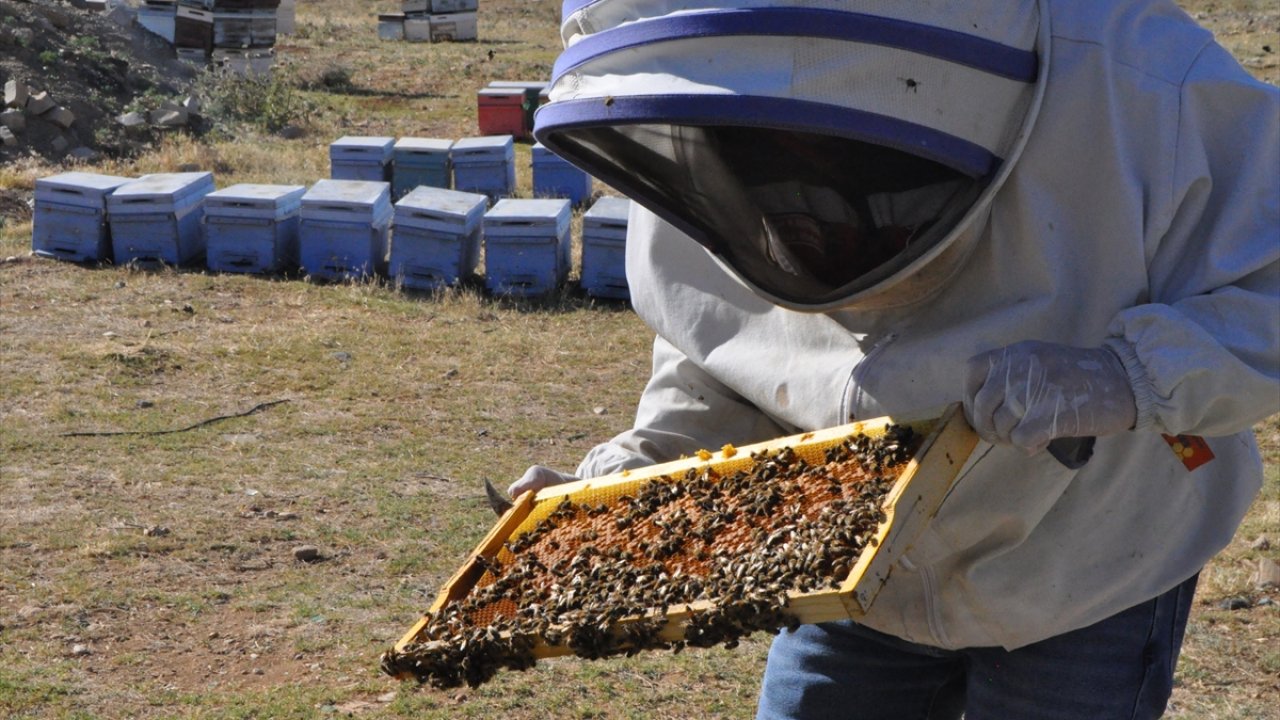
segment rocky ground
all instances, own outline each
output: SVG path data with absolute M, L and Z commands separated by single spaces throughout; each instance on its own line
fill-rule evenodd
M 45 91 L 53 105 L 69 109 L 75 121 L 65 130 L 45 115 L 24 112 L 20 130 L 13 131 L 13 144 L 0 144 L 0 166 L 34 155 L 53 162 L 70 156 L 127 155 L 143 150 L 153 138 L 154 128 L 144 127 L 129 133 L 116 118 L 127 111 L 151 109 L 166 101 L 178 101 L 198 72 L 196 68 L 176 59 L 171 45 L 132 22 L 122 24 L 101 10 L 82 9 L 62 0 L 0 0 L 0 84 L 18 80 L 33 91 Z

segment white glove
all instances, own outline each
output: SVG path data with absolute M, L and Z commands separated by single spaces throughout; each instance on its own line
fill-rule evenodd
M 1117 356 L 1108 348 L 1080 348 L 1036 341 L 1025 341 L 970 358 L 963 402 L 967 418 L 982 439 L 995 444 L 1009 444 L 1034 452 L 1044 449 L 1053 438 L 1109 435 L 1133 428 L 1137 414 L 1135 398 L 1126 370 Z
M 578 480 L 575 476 L 562 473 L 540 465 L 530 466 L 521 478 L 509 486 L 508 493 L 513 499 L 528 491 L 537 492 L 545 487 Z

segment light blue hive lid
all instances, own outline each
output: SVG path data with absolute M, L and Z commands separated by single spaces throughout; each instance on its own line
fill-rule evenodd
M 486 237 L 543 236 L 554 233 L 557 237 L 567 233 L 571 214 L 571 202 L 567 199 L 539 199 L 505 198 L 498 201 L 484 216 L 484 230 Z
M 465 234 L 478 227 L 483 217 L 488 200 L 486 195 L 427 186 L 419 186 L 395 203 L 394 225 L 398 227 L 409 227 Z
M 391 159 L 396 138 L 389 137 L 367 136 L 345 136 L 331 143 L 329 148 L 330 159 L 334 161 L 385 163 Z
M 450 152 L 455 165 L 476 162 L 490 162 L 514 159 L 514 139 L 512 135 L 494 135 L 458 139 L 453 145 Z
M 208 194 L 215 190 L 212 172 L 164 173 L 148 174 L 115 189 L 107 198 L 108 210 L 112 213 L 147 213 L 176 211 L 198 203 Z
M 103 209 L 105 205 L 105 197 L 115 189 L 131 181 L 131 178 L 76 171 L 59 174 L 36 180 L 34 193 L 36 201 L 45 201 L 67 205 Z
M 389 220 L 392 213 L 390 198 L 390 183 L 378 181 L 320 179 L 301 198 L 303 220 L 331 220 L 347 222 L 370 222 L 377 224 Z
M 254 184 L 244 183 L 231 186 L 211 193 L 205 197 L 205 211 L 207 216 L 283 219 L 297 213 L 300 209 L 302 196 L 307 189 L 302 185 Z

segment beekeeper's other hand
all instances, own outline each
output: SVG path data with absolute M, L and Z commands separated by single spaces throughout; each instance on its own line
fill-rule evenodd
M 562 473 L 540 465 L 532 465 L 521 478 L 509 486 L 508 492 L 512 498 L 518 498 L 523 492 L 540 490 L 545 487 L 578 480 L 575 476 Z
M 1036 341 L 1025 341 L 974 356 L 969 362 L 963 404 L 968 419 L 981 438 L 995 444 L 1009 444 L 1034 452 L 1044 449 L 1053 438 L 1108 435 L 1132 429 L 1137 414 L 1134 394 L 1126 370 L 1117 356 L 1107 348 L 1080 348 Z

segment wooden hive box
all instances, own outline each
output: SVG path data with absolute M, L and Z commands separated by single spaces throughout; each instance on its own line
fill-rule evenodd
M 892 428 L 910 427 L 919 443 L 910 459 L 903 466 L 882 500 L 883 516 L 858 557 L 848 563 L 849 570 L 818 590 L 787 592 L 785 606 L 789 623 L 815 623 L 859 618 L 870 609 L 890 570 L 936 512 L 978 440 L 957 405 L 938 417 L 920 420 L 875 419 L 777 439 L 738 448 L 728 446 L 716 452 L 611 475 L 551 487 L 521 496 L 444 586 L 426 615 L 414 625 L 384 657 L 383 669 L 396 677 L 430 679 L 396 660 L 427 646 L 440 645 L 428 632 L 432 617 L 482 587 L 494 562 L 509 566 L 513 558 L 510 542 L 530 532 L 559 508 L 566 498 L 579 505 L 618 508 L 622 497 L 633 497 L 642 486 L 710 468 L 722 479 L 788 447 L 809 464 L 821 464 L 828 451 L 845 443 L 852 436 L 882 437 Z M 691 619 L 714 606 L 707 600 L 677 603 L 618 620 L 611 629 L 617 635 L 627 623 L 658 620 L 662 625 L 656 634 L 662 643 L 683 643 Z M 551 642 L 536 636 L 527 650 L 533 659 L 575 654 L 590 657 L 566 642 Z

